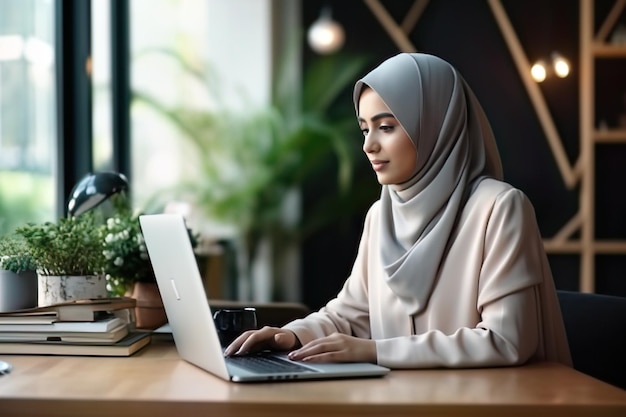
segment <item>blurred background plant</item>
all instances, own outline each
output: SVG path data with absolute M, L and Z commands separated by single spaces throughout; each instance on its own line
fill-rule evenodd
M 365 58 L 343 55 L 325 56 L 306 68 L 301 83 L 286 75 L 291 56 L 286 52 L 275 77 L 273 103 L 260 107 L 247 106 L 242 110 L 233 110 L 220 105 L 219 80 L 208 70 L 195 67 L 172 51 L 155 50 L 150 52 L 167 54 L 177 61 L 189 76 L 197 79 L 206 89 L 205 93 L 217 104 L 212 109 L 198 109 L 187 107 L 169 107 L 157 99 L 140 91 L 133 91 L 134 103 L 148 106 L 164 116 L 181 132 L 189 151 L 189 165 L 197 167 L 196 172 L 173 187 L 160 191 L 148 204 L 148 211 L 160 211 L 172 201 L 185 201 L 201 212 L 204 218 L 233 227 L 243 242 L 247 268 L 256 257 L 260 242 L 265 238 L 272 242 L 274 262 L 278 262 L 287 247 L 296 244 L 317 228 L 333 221 L 350 191 L 355 155 L 360 154 L 360 142 L 348 140 L 356 126 L 353 109 L 335 105 L 338 97 L 350 87 L 366 63 Z M 328 187 L 328 193 L 318 200 L 305 219 L 287 212 L 294 209 L 285 202 L 298 198 L 299 187 L 327 170 L 330 163 L 334 165 L 336 187 Z M 274 283 L 273 299 L 282 299 L 280 283 Z
M 43 222 L 52 220 L 49 213 L 53 212 L 52 203 L 47 199 L 40 197 L 49 194 L 49 190 L 53 187 L 53 182 L 50 177 L 44 175 L 40 175 L 35 172 L 3 171 L 0 177 L 0 236 L 9 234 L 14 230 L 17 225 L 21 225 L 30 222 Z

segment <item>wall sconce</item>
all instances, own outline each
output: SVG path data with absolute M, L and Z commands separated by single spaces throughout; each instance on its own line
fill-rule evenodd
M 568 60 L 558 53 L 553 51 L 552 56 L 553 69 L 556 75 L 560 78 L 564 78 L 568 76 L 570 71 L 570 66 Z
M 569 61 L 557 52 L 553 52 L 551 55 L 552 68 L 548 66 L 545 60 L 538 60 L 531 68 L 531 75 L 536 82 L 543 82 L 549 74 L 553 73 L 560 78 L 564 78 L 568 76 L 570 71 L 570 66 Z
M 535 63 L 531 68 L 531 75 L 536 82 L 542 82 L 546 79 L 547 75 L 547 66 L 545 62 L 546 61 L 540 60 Z
M 335 52 L 340 49 L 343 45 L 345 37 L 343 27 L 337 22 L 331 19 L 331 9 L 327 6 L 322 9 L 320 16 L 311 26 L 308 31 L 307 38 L 309 45 L 316 53 L 323 54 L 330 54 Z

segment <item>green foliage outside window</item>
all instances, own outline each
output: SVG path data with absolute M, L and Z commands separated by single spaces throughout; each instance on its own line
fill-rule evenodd
M 8 234 L 18 226 L 24 225 L 29 222 L 37 223 L 52 220 L 51 217 L 54 212 L 53 195 L 54 186 L 52 176 L 29 172 L 11 171 L 2 171 L 0 175 L 0 236 Z

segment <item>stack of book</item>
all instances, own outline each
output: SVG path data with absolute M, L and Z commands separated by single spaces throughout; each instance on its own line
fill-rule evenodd
M 130 356 L 151 342 L 150 333 L 135 330 L 134 322 L 135 298 L 114 298 L 73 300 L 68 302 L 46 306 L 0 313 L 0 354 L 34 354 L 65 355 L 110 356 Z

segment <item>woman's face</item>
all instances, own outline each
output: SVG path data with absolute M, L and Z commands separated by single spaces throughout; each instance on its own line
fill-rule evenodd
M 417 151 L 411 140 L 403 128 L 379 95 L 370 88 L 366 88 L 362 91 L 359 101 L 359 124 L 364 136 L 363 150 L 370 161 L 380 184 L 389 185 L 396 185 L 404 183 L 410 179 L 415 173 L 417 158 Z

